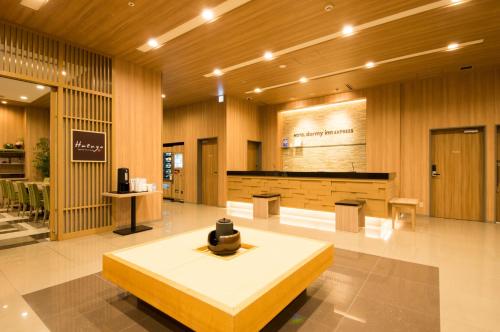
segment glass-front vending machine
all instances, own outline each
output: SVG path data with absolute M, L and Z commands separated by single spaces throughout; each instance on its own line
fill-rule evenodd
M 173 158 L 173 154 L 168 148 L 164 148 L 163 157 L 163 198 L 168 199 L 172 199 L 172 185 L 173 175 L 172 170 Z

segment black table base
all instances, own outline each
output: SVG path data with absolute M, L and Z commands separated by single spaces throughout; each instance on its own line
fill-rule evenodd
M 141 225 L 137 226 L 136 223 L 136 196 L 132 196 L 131 199 L 131 226 L 127 228 L 124 228 L 113 231 L 115 233 L 123 236 L 150 230 L 153 228 L 149 226 Z
M 141 232 L 149 230 L 153 229 L 151 228 L 153 227 L 143 225 L 138 225 L 140 226 L 136 226 L 134 229 L 130 227 L 125 228 L 113 231 L 115 233 L 123 236 Z

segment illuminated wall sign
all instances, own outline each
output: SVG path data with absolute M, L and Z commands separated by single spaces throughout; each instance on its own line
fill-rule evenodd
M 357 100 L 349 102 L 326 105 L 310 108 L 281 112 L 281 142 L 288 141 L 288 148 L 282 144 L 283 169 L 291 171 L 352 171 L 354 163 L 355 170 L 360 171 L 366 170 L 366 100 Z

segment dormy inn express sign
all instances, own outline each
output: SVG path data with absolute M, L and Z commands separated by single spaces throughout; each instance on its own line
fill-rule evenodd
M 288 111 L 282 112 L 282 147 L 307 147 L 338 146 L 359 145 L 366 144 L 366 105 L 364 100 L 335 104 L 323 105 L 314 109 L 308 109 Z
M 106 133 L 104 132 L 86 131 L 73 129 L 71 137 L 71 162 L 106 162 Z

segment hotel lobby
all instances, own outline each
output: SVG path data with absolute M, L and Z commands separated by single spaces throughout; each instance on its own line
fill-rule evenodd
M 96 0 L 0 0 L 0 331 L 480 331 L 500 331 L 500 51 L 500 3 L 496 0 L 325 1 L 215 0 L 192 1 Z

